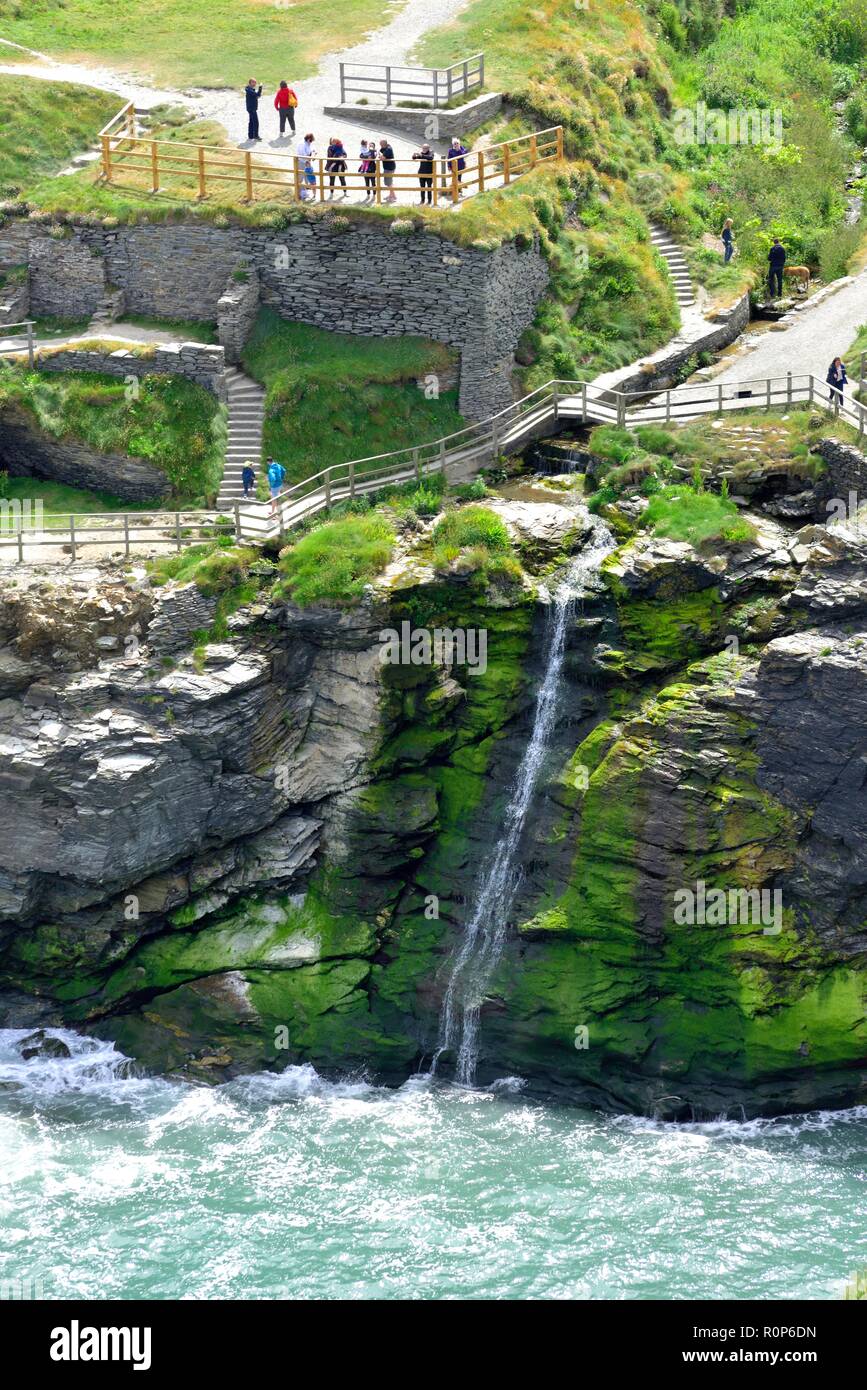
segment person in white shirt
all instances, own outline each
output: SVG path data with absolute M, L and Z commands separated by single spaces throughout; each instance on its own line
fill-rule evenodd
M 316 176 L 313 161 L 316 156 L 313 133 L 308 133 L 298 142 L 297 154 L 300 164 L 301 186 L 300 197 L 302 201 L 315 198 Z

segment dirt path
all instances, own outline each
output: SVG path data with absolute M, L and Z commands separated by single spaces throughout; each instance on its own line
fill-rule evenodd
M 448 23 L 466 7 L 470 0 L 407 0 L 384 27 L 352 47 L 324 58 L 315 76 L 295 82 L 290 71 L 284 75 L 299 94 L 299 106 L 296 115 L 297 137 L 310 130 L 315 134 L 317 149 L 323 152 L 333 131 L 343 138 L 350 155 L 350 168 L 361 138 L 389 135 L 398 159 L 408 159 L 419 144 L 416 138 L 385 128 L 372 105 L 357 123 L 324 116 L 324 106 L 339 103 L 339 63 L 388 63 L 394 66 L 408 65 L 413 49 L 427 32 Z M 59 61 L 0 39 L 0 58 L 7 52 L 13 61 L 0 61 L 0 72 L 43 80 L 78 83 L 116 93 L 122 101 L 134 101 L 137 106 L 148 108 L 158 104 L 179 103 L 190 109 L 197 118 L 216 121 L 225 129 L 230 140 L 247 149 L 247 120 L 242 92 L 229 89 L 189 89 L 182 91 L 144 84 L 135 74 L 120 73 L 103 66 Z M 265 90 L 260 106 L 262 142 L 254 147 L 258 157 L 267 162 L 269 154 L 295 154 L 296 138 L 279 136 L 277 115 L 273 107 L 273 91 Z M 352 201 L 363 201 L 363 193 L 350 195 Z M 441 143 L 436 150 L 444 154 L 446 146 Z

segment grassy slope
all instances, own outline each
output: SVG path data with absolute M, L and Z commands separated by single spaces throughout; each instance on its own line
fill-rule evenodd
M 117 97 L 78 85 L 28 81 L 5 75 L 0 75 L 0 165 L 0 196 L 8 196 L 39 175 L 55 173 L 69 158 L 92 144 L 96 133 L 118 109 L 120 102 Z
M 151 76 L 155 82 L 165 86 L 201 85 L 241 87 L 253 75 L 272 90 L 283 77 L 291 82 L 311 72 L 320 56 L 358 42 L 362 35 L 383 25 L 383 7 L 379 0 L 342 0 L 339 6 L 323 0 L 292 0 L 291 4 L 267 3 L 257 0 L 96 0 L 0 0 L 0 34 L 14 42 L 57 56 L 98 61 Z
M 107 493 L 87 491 L 56 482 L 27 477 L 5 477 L 0 473 L 0 500 L 41 501 L 46 514 L 81 514 L 110 511 L 115 512 L 129 512 L 153 509 L 153 502 L 134 503 Z
M 265 450 L 282 462 L 291 481 L 299 480 L 325 467 L 434 439 L 463 427 L 453 391 L 442 392 L 438 400 L 427 400 L 414 380 L 443 371 L 449 364 L 449 354 L 442 345 L 411 337 L 379 339 L 333 333 L 282 320 L 270 310 L 262 310 L 244 352 L 243 368 L 267 387 Z
M 27 408 L 44 431 L 58 438 L 75 438 L 103 452 L 125 454 L 146 459 L 164 472 L 174 494 L 185 499 L 203 499 L 215 493 L 222 473 L 225 433 L 223 412 L 210 392 L 183 379 L 156 375 L 143 379 L 139 396 L 128 399 L 124 384 L 111 377 L 85 373 L 43 374 L 8 368 L 0 371 L 0 411 L 5 404 Z

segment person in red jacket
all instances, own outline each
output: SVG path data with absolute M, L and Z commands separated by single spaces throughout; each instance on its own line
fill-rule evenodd
M 284 134 L 287 120 L 293 135 L 295 132 L 295 109 L 298 104 L 298 99 L 296 94 L 286 81 L 281 81 L 274 100 L 274 105 L 279 115 L 281 136 Z

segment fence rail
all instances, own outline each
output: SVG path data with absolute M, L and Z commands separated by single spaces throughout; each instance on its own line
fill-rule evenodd
M 564 158 L 563 128 L 559 126 L 516 138 L 463 155 L 463 170 L 456 159 L 434 155 L 433 172 L 422 181 L 418 160 L 395 160 L 393 169 L 385 170 L 379 158 L 372 173 L 361 173 L 358 158 L 347 152 L 345 160 L 330 160 L 323 153 L 310 157 L 276 153 L 264 164 L 249 151 L 146 138 L 137 134 L 134 111 L 129 103 L 101 133 L 101 173 L 104 181 L 117 187 L 143 178 L 154 194 L 180 179 L 201 201 L 216 184 L 234 183 L 243 186 L 243 201 L 252 202 L 256 196 L 272 197 L 276 189 L 297 198 L 324 201 L 330 195 L 360 191 L 376 205 L 406 192 L 426 196 L 430 204 L 458 203 L 461 198 L 492 187 L 506 186 L 542 163 Z
M 45 518 L 48 524 L 32 530 L 20 526 L 10 535 L 0 527 L 0 548 L 15 546 L 21 561 L 26 546 L 69 544 L 73 560 L 82 546 L 122 540 L 127 556 L 133 544 L 184 546 L 221 534 L 256 544 L 280 535 L 303 519 L 346 499 L 441 472 L 452 476 L 467 473 L 536 438 L 549 434 L 562 422 L 645 424 L 655 422 L 673 424 L 741 410 L 787 408 L 800 403 L 823 409 L 852 425 L 862 441 L 867 433 L 867 407 L 851 398 L 830 402 L 826 383 L 810 374 L 788 374 L 784 377 L 758 378 L 723 386 L 704 383 L 656 393 L 611 391 L 586 382 L 554 380 L 490 418 L 442 438 L 394 452 L 333 465 L 285 489 L 273 510 L 264 504 L 233 503 L 230 510 L 62 515 Z
M 480 53 L 444 68 L 399 67 L 387 65 L 340 62 L 340 103 L 345 104 L 357 101 L 357 95 L 380 97 L 385 107 L 401 103 L 400 99 L 435 108 L 446 105 L 457 96 L 466 96 L 484 86 L 484 54 Z
M 13 323 L 0 325 L 0 343 L 8 336 L 15 336 L 9 331 L 19 329 L 24 330 L 26 341 L 26 349 L 28 356 L 28 364 L 32 370 L 35 363 L 35 323 L 32 319 Z M 0 352 L 15 352 L 22 351 L 25 349 L 4 349 L 0 346 Z

